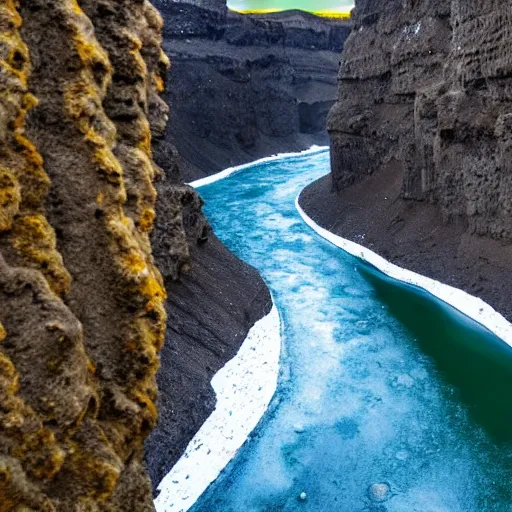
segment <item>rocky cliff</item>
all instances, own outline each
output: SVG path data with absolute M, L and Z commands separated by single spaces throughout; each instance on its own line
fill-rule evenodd
M 175 280 L 188 268 L 199 243 L 205 244 L 208 229 L 201 213 L 201 201 L 193 190 L 165 177 L 177 174 L 174 168 L 162 170 L 153 161 L 152 138 L 164 133 L 168 108 L 161 98 L 169 62 L 161 48 L 162 17 L 146 0 L 3 0 L 0 4 L 0 197 L 0 511 L 153 511 L 150 481 L 142 464 L 143 442 L 157 421 L 155 376 L 164 339 L 177 345 L 172 333 L 181 330 L 181 344 L 202 334 L 197 327 L 214 321 L 205 314 L 196 323 L 192 308 L 195 295 Z M 194 400 L 201 392 L 209 399 L 207 360 L 188 365 L 198 373 L 184 398 L 170 391 L 177 410 L 197 407 L 199 418 L 208 406 Z M 230 346 L 220 349 L 208 368 L 212 371 L 235 349 L 239 340 L 231 340 L 231 332 L 220 332 L 217 339 L 228 339 Z M 244 308 L 254 296 L 242 297 L 239 308 L 245 315 L 231 330 L 242 334 L 251 318 Z M 250 271 L 231 262 L 232 274 L 248 280 Z M 204 253 L 230 261 L 216 243 Z M 187 431 L 172 438 L 178 449 L 192 435 Z M 199 270 L 190 282 L 210 285 Z M 185 289 L 166 302 L 166 296 L 180 286 Z M 165 195 L 156 202 L 155 180 Z M 219 278 L 210 262 L 211 282 Z M 160 216 L 154 230 L 155 208 Z M 189 325 L 197 330 L 183 333 Z M 165 376 L 175 371 L 167 366 Z M 168 323 L 174 328 L 165 334 Z
M 157 0 L 155 4 L 168 22 L 164 31 L 164 46 L 173 63 L 169 73 L 169 86 L 166 99 L 173 109 L 167 138 L 176 145 L 183 159 L 184 178 L 191 179 L 214 173 L 227 167 L 279 152 L 305 149 L 313 144 L 326 144 L 325 119 L 336 98 L 336 79 L 340 52 L 350 29 L 347 22 L 324 19 L 299 11 L 262 15 L 243 15 L 227 11 L 225 2 L 176 2 L 169 0 Z
M 319 202 L 310 196 L 325 224 L 338 223 L 336 229 L 349 236 L 360 237 L 393 259 L 477 293 L 510 314 L 511 310 L 500 297 L 510 295 L 500 280 L 509 272 L 512 236 L 512 174 L 510 170 L 512 60 L 509 41 L 512 2 L 487 0 L 476 2 L 453 0 L 390 1 L 385 4 L 369 0 L 358 0 L 353 17 L 354 29 L 345 46 L 339 76 L 339 95 L 328 121 L 332 152 L 332 185 L 338 196 L 330 194 L 325 185 L 318 185 L 318 194 L 331 197 L 329 214 L 319 212 Z

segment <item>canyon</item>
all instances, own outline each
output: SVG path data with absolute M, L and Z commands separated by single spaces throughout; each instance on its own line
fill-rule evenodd
M 230 253 L 214 235 L 203 213 L 203 200 L 187 182 L 272 153 L 299 150 L 331 140 L 331 174 L 308 187 L 299 199 L 306 212 L 325 228 L 377 251 L 391 261 L 477 295 L 511 319 L 512 215 L 511 126 L 512 118 L 511 2 L 448 0 L 357 0 L 351 23 L 325 19 L 297 11 L 248 15 L 230 12 L 223 1 L 118 0 L 3 0 L 0 4 L 0 298 L 0 512 L 153 511 L 156 488 L 216 405 L 210 379 L 237 351 L 252 325 L 270 311 L 273 299 L 257 271 Z
M 339 76 L 338 101 L 329 114 L 328 129 L 331 139 L 331 175 L 315 184 L 303 193 L 300 204 L 322 225 L 345 237 L 371 248 L 396 263 L 478 295 L 511 319 L 512 313 L 508 299 L 512 288 L 508 277 L 512 262 L 512 175 L 509 168 L 512 70 L 509 44 L 510 22 L 510 2 L 481 1 L 472 3 L 456 0 L 390 1 L 385 7 L 371 0 L 358 0 L 353 15 L 354 30 L 345 45 Z
M 165 140 L 178 148 L 183 179 L 188 181 L 275 153 L 307 149 L 314 144 L 324 145 L 329 141 L 325 128 L 326 117 L 336 98 L 336 78 L 343 44 L 350 31 L 350 22 L 323 18 L 299 11 L 255 15 L 244 15 L 227 10 L 225 1 L 208 2 L 156 0 L 155 4 L 165 19 L 163 47 L 173 63 L 168 75 L 168 87 L 164 97 L 172 110 Z

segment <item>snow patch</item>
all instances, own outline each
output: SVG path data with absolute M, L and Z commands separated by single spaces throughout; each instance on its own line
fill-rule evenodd
M 392 278 L 421 288 L 463 313 L 485 327 L 512 347 L 512 324 L 483 300 L 458 289 L 408 270 L 393 264 L 369 249 L 336 235 L 321 227 L 306 214 L 299 204 L 299 196 L 295 202 L 297 210 L 305 222 L 322 237 L 350 254 L 368 262 L 382 272 Z
M 157 512 L 187 512 L 233 458 L 256 426 L 267 409 L 276 389 L 279 370 L 279 362 L 281 343 L 281 328 L 279 314 L 274 304 L 271 312 L 252 327 L 238 353 L 213 378 L 211 382 L 217 398 L 216 408 L 191 441 L 183 455 L 167 475 L 163 478 L 158 487 L 160 493 L 154 502 Z
M 321 146 L 313 145 L 308 149 L 300 152 L 290 153 L 281 153 L 267 157 L 245 164 L 228 168 L 220 172 L 207 177 L 196 180 L 187 184 L 193 187 L 197 188 L 208 185 L 225 178 L 233 174 L 246 169 L 260 165 L 260 164 L 274 161 L 289 157 L 310 155 L 323 152 L 330 148 L 327 146 Z

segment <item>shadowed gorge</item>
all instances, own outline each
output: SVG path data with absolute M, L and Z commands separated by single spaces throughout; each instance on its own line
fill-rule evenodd
M 210 175 L 228 167 L 280 152 L 304 150 L 314 144 L 325 145 L 328 141 L 325 125 L 327 115 L 336 98 L 336 77 L 339 64 L 339 54 L 350 31 L 350 21 L 326 19 L 296 10 L 277 13 L 244 15 L 228 10 L 224 0 L 185 1 L 156 0 L 155 4 L 168 22 L 164 29 L 164 49 L 174 63 L 169 71 L 169 86 L 165 97 L 172 110 L 166 139 L 177 147 L 181 156 L 182 174 L 187 181 Z

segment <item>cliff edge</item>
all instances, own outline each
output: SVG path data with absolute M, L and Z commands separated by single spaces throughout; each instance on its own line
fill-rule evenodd
M 509 42 L 511 2 L 449 0 L 391 1 L 384 6 L 370 0 L 357 0 L 353 14 L 354 30 L 345 44 L 339 76 L 338 99 L 329 116 L 328 129 L 331 139 L 332 175 L 304 191 L 301 202 L 311 216 L 340 235 L 373 248 L 392 261 L 476 294 L 512 319 L 512 309 L 507 299 L 512 289 L 508 277 L 512 263 L 512 175 L 510 171 L 512 62 Z

